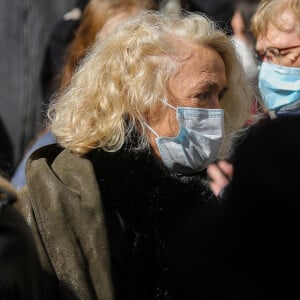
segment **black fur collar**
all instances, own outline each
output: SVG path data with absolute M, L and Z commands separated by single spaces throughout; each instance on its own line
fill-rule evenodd
M 91 152 L 88 156 L 93 163 L 107 215 L 110 240 L 112 247 L 112 259 L 115 272 L 114 280 L 120 299 L 145 299 L 169 299 L 170 293 L 167 282 L 168 274 L 164 251 L 166 241 L 176 225 L 191 211 L 204 205 L 213 204 L 215 200 L 208 188 L 205 172 L 192 176 L 187 177 L 170 174 L 162 164 L 148 151 L 136 152 L 124 148 L 117 152 L 111 153 L 98 150 Z

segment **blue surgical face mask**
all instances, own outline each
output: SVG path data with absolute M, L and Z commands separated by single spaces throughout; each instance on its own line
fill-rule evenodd
M 259 75 L 258 81 L 259 85 L 259 89 L 262 97 L 269 111 L 277 111 L 284 107 L 291 106 L 299 100 L 300 100 L 300 68 L 295 68 L 287 67 L 269 63 L 264 61 L 261 65 Z
M 163 162 L 172 173 L 187 174 L 195 173 L 200 171 L 207 167 L 207 165 L 215 160 L 218 156 L 224 137 L 224 113 L 223 109 L 208 109 L 202 108 L 180 107 L 175 108 L 169 104 L 166 105 L 176 110 L 176 115 L 179 125 L 179 134 L 175 137 L 160 137 L 150 126 L 146 125 L 156 136 L 156 143 Z

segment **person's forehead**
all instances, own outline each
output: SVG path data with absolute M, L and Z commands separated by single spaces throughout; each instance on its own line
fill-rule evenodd
M 210 47 L 206 46 L 201 46 L 189 50 L 189 55 L 184 56 L 184 59 L 180 60 L 179 68 L 178 68 L 176 73 L 172 76 L 171 81 L 175 89 L 181 89 L 183 86 L 188 87 L 196 86 L 197 87 L 207 84 L 222 85 L 226 85 L 226 79 L 225 64 L 222 58 L 216 50 Z
M 293 46 L 297 43 L 299 44 L 300 40 L 300 37 L 299 32 L 295 26 L 290 26 L 291 23 L 287 24 L 287 22 L 283 28 L 279 28 L 275 25 L 271 23 L 269 23 L 267 29 L 266 34 L 262 35 L 257 38 L 257 48 L 261 49 L 265 49 L 271 47 L 283 48 Z

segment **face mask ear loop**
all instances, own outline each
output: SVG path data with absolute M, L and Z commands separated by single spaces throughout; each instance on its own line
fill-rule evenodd
M 159 138 L 159 136 L 156 131 L 152 128 L 146 123 L 143 124 L 158 138 Z M 161 100 L 162 103 L 168 106 L 176 111 L 176 108 L 170 104 L 165 100 Z
M 165 100 L 161 100 L 162 103 L 175 110 L 176 112 L 176 108 L 170 104 Z
M 159 138 L 159 136 L 155 130 L 150 127 L 147 123 L 144 123 L 145 126 L 158 138 Z

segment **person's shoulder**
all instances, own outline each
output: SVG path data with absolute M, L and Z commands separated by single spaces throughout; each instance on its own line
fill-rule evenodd
M 40 148 L 33 153 L 28 159 L 26 167 L 26 178 L 28 189 L 31 195 L 39 195 L 46 193 L 50 189 L 63 190 L 66 192 L 71 190 L 76 191 L 80 194 L 86 185 L 91 182 L 95 182 L 95 174 L 92 162 L 87 158 L 74 153 L 70 150 L 62 147 L 57 144 L 52 144 Z
M 27 175 L 26 177 L 38 174 L 41 175 L 44 173 L 46 173 L 48 177 L 50 173 L 54 173 L 57 177 L 60 173 L 62 174 L 70 172 L 70 174 L 74 172 L 80 171 L 82 164 L 86 163 L 87 159 L 84 158 L 73 152 L 68 149 L 62 147 L 56 143 L 41 147 L 32 153 L 28 159 L 26 166 L 26 171 Z
M 30 158 L 32 160 L 37 160 L 43 158 L 51 159 L 53 161 L 58 155 L 60 153 L 65 150 L 63 149 L 65 148 L 60 147 L 59 144 L 55 143 L 54 144 L 50 144 L 42 146 L 36 149 L 36 150 L 31 153 Z

